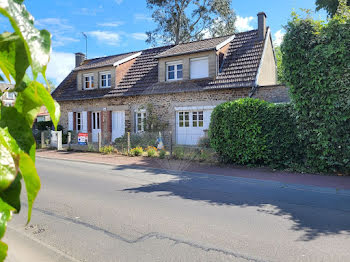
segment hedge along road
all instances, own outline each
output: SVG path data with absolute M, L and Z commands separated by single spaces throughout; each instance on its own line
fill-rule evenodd
M 339 193 L 325 188 L 308 186 L 286 185 L 276 182 L 233 177 L 188 173 L 174 173 L 155 169 L 137 168 L 129 166 L 116 166 L 37 158 L 37 168 L 42 180 L 42 188 L 34 207 L 31 224 L 24 229 L 26 209 L 9 223 L 8 238 L 19 233 L 49 247 L 56 257 L 52 256 L 52 261 L 69 261 L 69 258 L 82 261 L 346 261 L 350 260 L 349 240 L 350 222 L 350 190 L 343 190 Z M 10 248 L 16 249 L 16 242 Z M 17 233 L 10 229 L 17 228 Z

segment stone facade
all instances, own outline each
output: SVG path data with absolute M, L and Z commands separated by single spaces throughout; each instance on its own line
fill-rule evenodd
M 147 95 L 113 98 L 93 99 L 74 101 L 61 101 L 61 116 L 60 123 L 66 131 L 68 127 L 68 112 L 97 111 L 102 113 L 101 122 L 102 136 L 106 139 L 110 138 L 111 123 L 110 119 L 111 115 L 110 111 L 125 111 L 125 132 L 134 132 L 135 125 L 133 116 L 136 111 L 145 107 L 149 104 L 153 104 L 154 108 L 154 112 L 158 115 L 160 120 L 168 124 L 168 131 L 172 131 L 174 142 L 176 138 L 175 133 L 175 122 L 176 116 L 175 107 L 196 106 L 215 106 L 223 102 L 229 101 L 241 98 L 248 97 L 252 89 L 250 88 L 234 88 L 236 89 L 217 90 L 201 92 L 176 93 L 172 94 L 152 95 Z M 255 92 L 253 97 L 259 98 L 267 101 L 276 102 L 282 99 L 288 99 L 287 89 L 283 86 L 271 86 L 269 87 L 261 87 Z
M 94 78 L 94 88 L 92 89 L 96 89 L 100 88 L 100 74 L 104 72 L 110 72 L 111 74 L 111 88 L 115 88 L 116 80 L 116 71 L 115 67 L 111 66 L 109 67 L 104 67 L 86 70 L 79 71 L 77 75 L 77 85 L 76 85 L 78 90 L 83 90 L 83 85 L 84 75 L 89 74 L 93 74 Z

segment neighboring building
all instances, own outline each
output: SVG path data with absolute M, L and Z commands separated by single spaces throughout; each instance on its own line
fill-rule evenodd
M 14 85 L 6 83 L 0 83 L 0 91 L 4 93 L 1 97 L 1 101 L 3 105 L 8 106 L 12 106 L 15 104 L 16 94 L 15 92 L 10 92 L 14 87 Z
M 101 132 L 104 141 L 112 141 L 116 138 L 122 136 L 126 131 L 139 132 L 144 131 L 145 108 L 147 104 L 152 103 L 155 111 L 161 120 L 168 123 L 168 130 L 172 132 L 174 141 L 178 144 L 195 145 L 209 126 L 211 112 L 215 106 L 223 102 L 249 96 L 275 102 L 284 102 L 289 100 L 286 87 L 277 85 L 276 63 L 270 29 L 266 25 L 266 13 L 258 13 L 258 29 L 229 36 L 215 38 L 176 45 L 172 45 L 117 55 L 86 60 L 82 53 L 76 53 L 76 67 L 57 88 L 52 95 L 61 104 L 61 119 L 60 124 L 67 130 L 75 130 L 92 133 L 90 141 L 97 142 L 97 133 Z
M 36 119 L 36 122 L 50 121 L 51 120 L 50 115 L 46 107 L 44 106 L 41 107 Z

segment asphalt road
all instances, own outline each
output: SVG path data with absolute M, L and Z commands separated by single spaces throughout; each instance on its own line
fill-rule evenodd
M 26 207 L 9 224 L 9 229 L 5 240 L 10 244 L 9 261 L 143 261 L 328 261 L 350 261 L 350 191 L 286 184 L 268 181 L 210 175 L 172 173 L 160 170 L 134 168 L 129 166 L 114 166 L 38 158 L 37 167 L 42 180 L 42 188 L 34 207 L 31 223 L 25 227 Z

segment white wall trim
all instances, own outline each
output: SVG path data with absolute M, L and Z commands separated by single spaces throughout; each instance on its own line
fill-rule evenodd
M 271 31 L 270 33 L 270 28 L 268 28 L 268 31 L 267 31 L 265 39 L 264 44 L 263 52 L 261 57 L 258 69 L 255 81 L 255 86 L 258 86 L 258 81 L 260 74 L 263 62 L 267 47 L 267 41 L 270 41 L 270 37 Z
M 211 110 L 215 108 L 215 106 L 188 106 L 184 107 L 175 107 L 175 111 L 186 111 L 203 110 Z
M 139 53 L 136 53 L 132 55 L 118 61 L 113 64 L 113 66 L 117 67 L 118 66 L 135 58 L 142 54 L 142 52 L 137 52 Z
M 216 46 L 216 50 L 219 50 L 220 49 L 230 42 L 235 38 L 235 35 L 233 35 L 221 43 Z

